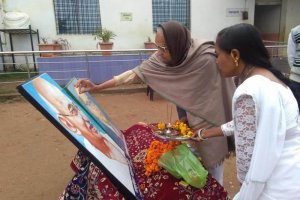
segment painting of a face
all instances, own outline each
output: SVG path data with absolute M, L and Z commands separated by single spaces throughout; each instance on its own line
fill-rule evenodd
M 118 144 L 121 149 L 125 150 L 125 147 L 123 135 L 121 131 L 117 128 L 109 117 L 104 110 L 95 100 L 92 95 L 87 92 L 79 94 L 78 88 L 74 87 L 78 80 L 74 77 L 65 87 L 65 88 L 74 98 L 78 100 L 83 107 L 84 109 L 88 110 L 88 111 L 95 120 L 114 141 Z
M 126 153 L 106 132 L 91 116 L 79 103 L 62 88 L 47 74 L 42 74 L 27 82 L 19 86 L 18 89 L 22 95 L 40 111 L 49 121 L 53 123 L 56 128 L 62 133 L 78 148 L 87 154 L 98 167 L 106 170 L 115 178 L 114 180 L 118 185 L 122 185 L 129 195 L 135 196 L 134 184 L 130 174 L 130 166 L 127 161 L 126 157 Z

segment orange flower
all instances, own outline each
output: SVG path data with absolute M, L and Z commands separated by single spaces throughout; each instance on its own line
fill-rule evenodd
M 177 141 L 161 142 L 157 140 L 153 140 L 150 145 L 147 151 L 147 154 L 145 159 L 144 162 L 146 172 L 145 173 L 146 176 L 150 176 L 153 172 L 156 172 L 160 170 L 161 169 L 159 165 L 158 164 L 158 160 L 162 154 L 163 154 L 174 149 L 177 145 L 181 144 L 181 143 Z

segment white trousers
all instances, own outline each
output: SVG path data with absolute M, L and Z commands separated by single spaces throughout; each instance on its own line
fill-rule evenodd
M 224 168 L 224 164 L 222 161 L 222 163 L 214 168 L 209 169 L 208 171 L 212 176 L 214 178 L 223 186 L 223 178 Z

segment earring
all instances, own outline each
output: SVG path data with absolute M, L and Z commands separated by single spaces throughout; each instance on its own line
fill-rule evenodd
M 239 66 L 238 59 L 235 59 L 234 62 L 236 67 L 238 67 Z

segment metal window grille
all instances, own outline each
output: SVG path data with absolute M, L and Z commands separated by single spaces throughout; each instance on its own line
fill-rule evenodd
M 95 32 L 101 26 L 100 9 L 99 0 L 54 0 L 54 5 L 56 21 L 56 29 L 58 34 L 90 34 Z
M 190 0 L 152 0 L 152 5 L 153 25 L 153 31 L 155 32 L 158 25 L 164 22 L 171 20 L 176 20 L 180 22 L 189 29 L 190 29 Z

